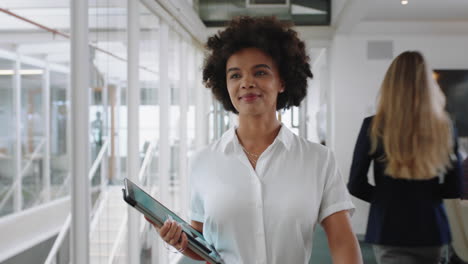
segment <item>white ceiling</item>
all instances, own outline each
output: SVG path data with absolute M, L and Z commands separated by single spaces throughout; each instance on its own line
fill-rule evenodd
M 347 15 L 353 17 L 358 17 L 356 23 L 363 22 L 438 22 L 468 22 L 468 0 L 407 0 L 410 2 L 406 5 L 402 5 L 400 0 L 332 0 L 332 26 L 339 27 L 340 18 L 344 13 L 349 12 L 353 13 Z M 358 5 L 358 10 L 351 7 Z
M 410 2 L 406 5 L 402 5 L 400 0 L 373 0 L 370 4 L 363 20 L 370 21 L 414 21 L 421 22 L 426 21 L 437 22 L 464 21 L 468 21 L 468 0 L 407 0 Z

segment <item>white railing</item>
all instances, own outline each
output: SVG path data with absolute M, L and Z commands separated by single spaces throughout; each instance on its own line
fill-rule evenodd
M 148 166 L 151 164 L 151 160 L 154 152 L 153 150 L 155 149 L 157 142 L 156 140 L 153 140 L 148 147 L 141 167 L 139 173 L 138 177 L 139 183 L 143 183 L 143 181 L 146 177 L 146 174 Z
M 40 155 L 39 153 L 45 142 L 45 139 L 42 139 L 33 152 L 30 157 L 26 166 L 22 169 L 19 177 L 17 177 L 4 197 L 0 203 L 0 211 L 2 210 L 6 203 L 8 201 L 16 187 L 23 178 L 24 176 L 31 166 L 34 160 Z
M 65 237 L 70 228 L 71 222 L 71 212 L 67 217 L 67 219 L 64 224 L 51 249 L 44 263 L 45 264 L 55 264 L 57 255 L 58 252 L 63 243 Z M 109 145 L 109 141 L 107 139 L 102 146 L 98 155 L 94 161 L 92 165 L 87 178 L 91 181 L 99 166 L 100 165 Z M 94 214 L 90 214 L 92 218 L 97 217 L 99 211 L 100 212 L 99 208 L 104 199 L 98 199 L 98 200 L 95 206 L 96 209 Z M 90 191 L 93 192 L 98 190 L 94 188 Z
M 155 148 L 156 150 L 157 141 L 155 138 L 150 144 L 147 149 L 144 157 L 142 165 L 139 171 L 138 178 L 139 183 L 144 183 L 147 177 L 147 171 L 149 167 L 151 164 Z M 113 263 L 114 259 L 121 241 L 123 239 L 123 235 L 126 227 L 127 217 L 123 217 L 125 218 L 121 222 L 117 237 L 113 244 L 111 253 L 109 257 L 108 263 L 111 264 Z M 140 231 L 140 235 L 144 230 L 144 225 L 141 225 Z
M 109 143 L 108 139 L 107 141 L 106 139 L 100 150 L 97 156 L 90 169 L 88 176 L 89 180 L 91 180 L 102 162 L 101 162 L 105 153 L 107 150 Z

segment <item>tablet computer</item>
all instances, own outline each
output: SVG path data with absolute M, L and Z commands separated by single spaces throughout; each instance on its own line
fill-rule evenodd
M 125 178 L 124 183 L 123 196 L 125 201 L 143 214 L 156 224 L 162 226 L 167 219 L 171 217 L 173 220 L 178 222 L 182 227 L 184 233 L 186 233 L 188 240 L 188 247 L 208 262 L 214 264 L 221 264 L 223 263 L 219 255 L 212 246 L 208 244 L 201 233 L 196 230 L 181 218 L 163 205 L 144 191 L 129 179 Z

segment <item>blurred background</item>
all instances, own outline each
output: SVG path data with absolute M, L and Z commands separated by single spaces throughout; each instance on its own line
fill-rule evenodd
M 308 95 L 301 105 L 279 113 L 282 122 L 294 132 L 314 142 L 325 144 L 334 151 L 343 177 L 347 182 L 355 140 L 363 118 L 373 114 L 381 81 L 392 59 L 405 50 L 420 50 L 435 70 L 434 76 L 447 96 L 447 108 L 459 132 L 460 152 L 466 161 L 468 152 L 468 1 L 458 0 L 183 0 L 85 0 L 81 10 L 74 0 L 0 0 L 0 234 L 0 263 L 77 263 L 77 245 L 86 245 L 85 263 L 193 263 L 165 249 L 155 232 L 139 215 L 133 215 L 121 197 L 122 179 L 131 178 L 187 220 L 188 162 L 194 152 L 218 138 L 236 122 L 236 116 L 225 112 L 201 83 L 201 70 L 204 54 L 204 42 L 234 16 L 243 15 L 259 16 L 272 15 L 295 24 L 301 38 L 306 41 L 314 79 L 309 81 Z M 447 264 L 454 251 L 461 260 L 468 261 L 468 202 L 457 201 L 447 205 L 454 241 L 446 257 Z M 317 227 L 311 263 L 331 263 L 323 230 Z M 354 231 L 362 239 L 367 224 L 368 204 L 354 199 L 357 209 L 352 219 Z M 78 174 L 73 157 L 78 152 L 84 157 L 84 173 Z M 375 263 L 369 245 L 361 243 L 366 263 Z M 85 240 L 73 240 L 71 230 L 86 232 Z M 88 215 L 77 214 L 72 204 L 83 206 Z M 84 24 L 85 34 L 71 35 Z M 72 114 L 72 105 L 79 105 L 83 111 Z M 73 215 L 84 218 L 85 222 L 73 221 Z M 88 133 L 78 133 L 77 127 L 85 129 Z M 88 143 L 76 145 L 75 140 Z M 86 54 L 78 58 L 72 54 Z M 80 92 L 84 97 L 72 96 Z

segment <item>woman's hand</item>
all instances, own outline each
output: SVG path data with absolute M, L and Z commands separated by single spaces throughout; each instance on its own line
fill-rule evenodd
M 158 233 L 164 241 L 168 244 L 172 246 L 180 252 L 184 252 L 187 248 L 188 243 L 188 239 L 186 234 L 182 232 L 182 228 L 180 224 L 175 221 L 171 219 L 167 219 L 164 224 L 160 227 L 154 223 L 149 219 L 145 217 L 147 221 L 148 221 L 154 226 Z

